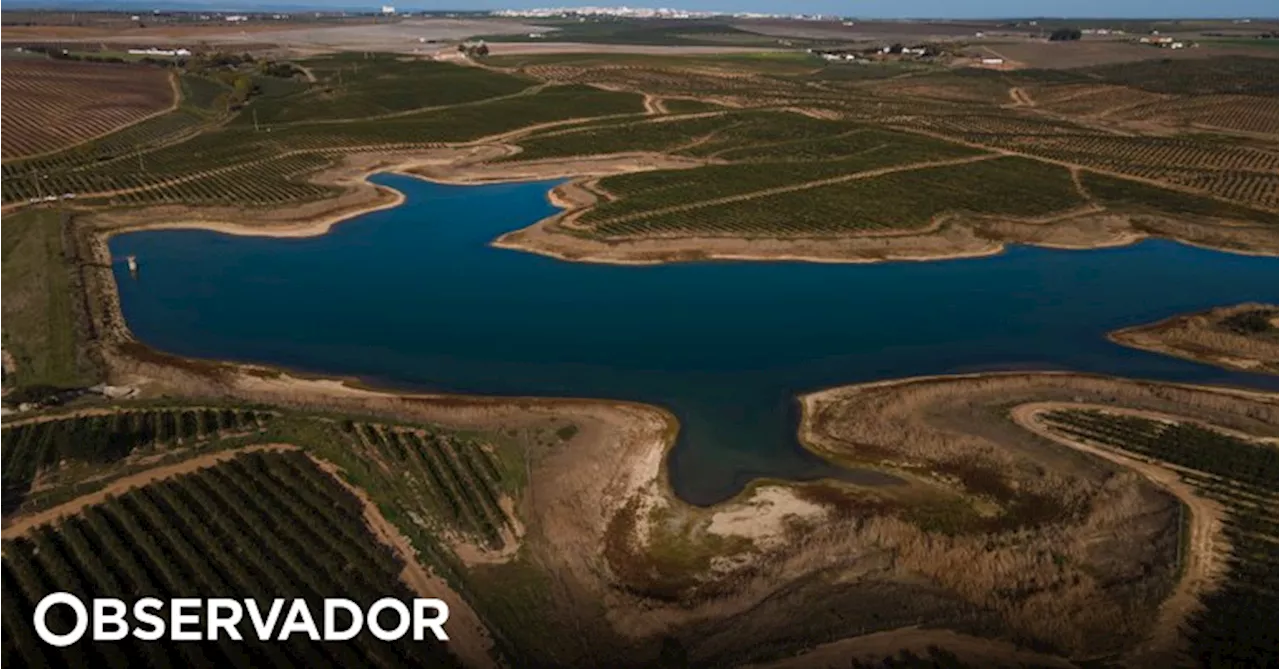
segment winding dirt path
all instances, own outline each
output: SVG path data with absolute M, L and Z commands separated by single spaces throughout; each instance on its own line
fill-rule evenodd
M 173 464 L 149 469 L 117 479 L 102 489 L 74 499 L 46 510 L 16 517 L 3 529 L 3 539 L 7 540 L 22 536 L 36 527 L 76 514 L 87 507 L 104 502 L 110 497 L 118 496 L 130 490 L 158 481 L 212 467 L 247 453 L 263 451 L 285 451 L 298 450 L 297 446 L 289 444 L 262 444 L 231 450 L 220 451 L 192 458 Z
M 376 504 L 363 489 L 351 485 L 340 474 L 340 469 L 332 463 L 317 458 L 308 453 L 308 457 L 322 470 L 331 475 L 336 482 L 355 496 L 362 503 L 364 520 L 368 528 L 379 541 L 393 549 L 406 564 L 399 578 L 421 597 L 442 599 L 449 608 L 449 617 L 446 626 L 449 637 L 447 647 L 469 667 L 495 669 L 499 666 L 489 654 L 494 644 L 488 630 L 478 615 L 464 599 L 450 587 L 447 581 L 433 574 L 420 563 L 410 541 L 389 521 L 383 516 Z
M 1056 402 L 1022 404 L 1011 411 L 1011 418 L 1019 426 L 1052 441 L 1131 469 L 1178 498 L 1189 511 L 1186 554 L 1182 556 L 1183 574 L 1170 595 L 1160 606 L 1156 623 L 1149 638 L 1129 652 L 1130 666 L 1157 666 L 1170 659 L 1180 650 L 1184 640 L 1180 629 L 1189 616 L 1200 608 L 1200 596 L 1211 591 L 1217 586 L 1227 567 L 1224 555 L 1214 547 L 1216 542 L 1226 542 L 1222 535 L 1223 507 L 1216 502 L 1197 495 L 1194 488 L 1183 481 L 1172 467 L 1127 456 L 1119 452 L 1070 439 L 1047 428 L 1038 418 L 1043 413 L 1064 409 L 1114 409 L 1092 405 Z M 1131 410 L 1123 413 L 1160 419 L 1169 417 L 1163 414 Z

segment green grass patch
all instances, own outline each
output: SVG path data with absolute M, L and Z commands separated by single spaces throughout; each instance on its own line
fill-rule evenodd
M 98 376 L 83 355 L 84 343 L 78 335 L 71 267 L 64 254 L 61 212 L 55 209 L 35 209 L 7 216 L 3 224 L 2 302 L 4 351 L 12 357 L 16 370 L 5 385 L 28 386 L 77 387 L 94 383 Z

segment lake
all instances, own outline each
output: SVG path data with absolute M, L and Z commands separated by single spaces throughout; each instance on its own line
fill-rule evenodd
M 654 266 L 618 266 L 575 263 L 488 246 L 489 240 L 557 212 L 545 195 L 558 181 L 475 186 L 441 185 L 400 175 L 379 174 L 371 180 L 406 194 L 403 206 L 360 216 L 313 238 L 244 237 L 197 230 L 144 231 L 115 236 L 109 244 L 115 259 L 136 254 L 141 271 L 134 279 L 121 261 L 114 264 L 124 315 L 136 338 L 158 349 L 187 356 L 269 364 L 322 374 L 359 376 L 372 383 L 409 389 L 484 394 L 588 397 L 633 400 L 664 406 L 680 418 L 681 432 L 669 460 L 672 487 L 681 498 L 699 505 L 726 499 L 756 476 L 812 480 L 838 471 L 797 444 L 798 394 L 830 386 L 914 375 L 1014 369 L 1065 369 L 1154 379 L 1276 388 L 1276 378 L 1232 372 L 1114 345 L 1103 337 L 1109 330 L 1221 304 L 1277 300 L 1278 259 L 1232 255 L 1155 239 L 1122 248 L 1076 251 L 1015 247 L 998 256 L 940 261 L 842 265 L 792 262 L 703 262 Z

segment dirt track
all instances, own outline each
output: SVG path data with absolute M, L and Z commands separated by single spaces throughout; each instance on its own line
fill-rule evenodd
M 1225 556 L 1215 548 L 1215 543 L 1225 540 L 1222 535 L 1223 507 L 1217 502 L 1198 496 L 1193 487 L 1183 482 L 1177 472 L 1167 467 L 1124 455 L 1112 450 L 1069 439 L 1047 428 L 1037 420 L 1041 413 L 1063 409 L 1101 409 L 1113 411 L 1114 407 L 1056 402 L 1045 402 L 1021 405 L 1012 409 L 1011 418 L 1016 424 L 1047 439 L 1134 470 L 1153 483 L 1174 495 L 1185 505 L 1190 515 L 1182 574 L 1172 594 L 1162 603 L 1152 635 L 1128 654 L 1132 666 L 1157 666 L 1161 660 L 1171 659 L 1184 641 L 1179 630 L 1190 615 L 1200 608 L 1200 597 L 1214 589 L 1227 569 Z M 1140 416 L 1147 415 L 1158 420 L 1169 417 L 1163 414 L 1130 410 L 1123 413 Z

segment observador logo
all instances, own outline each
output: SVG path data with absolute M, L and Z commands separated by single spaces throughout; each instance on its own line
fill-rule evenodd
M 305 599 L 272 599 L 265 612 L 254 599 L 208 598 L 178 598 L 166 601 L 155 598 L 139 598 L 129 608 L 123 600 L 112 598 L 96 598 L 91 601 L 91 611 L 80 598 L 70 593 L 58 592 L 44 597 L 35 608 L 33 623 L 39 637 L 51 646 L 66 647 L 82 639 L 92 625 L 92 641 L 121 641 L 130 636 L 143 641 L 217 641 L 222 640 L 243 641 L 248 632 L 261 641 L 284 641 L 301 634 L 314 641 L 343 641 L 353 639 L 365 629 L 375 638 L 387 642 L 400 640 L 412 631 L 413 641 L 424 641 L 428 629 L 439 642 L 449 640 L 443 627 L 449 616 L 448 606 L 437 598 L 419 598 L 406 601 L 388 597 L 377 600 L 365 610 L 356 602 L 342 598 L 324 598 L 319 627 Z M 70 632 L 58 634 L 49 628 L 47 618 L 54 606 L 69 606 L 75 621 Z M 387 617 L 395 620 L 392 626 L 384 627 Z M 251 630 L 242 625 L 247 617 Z

